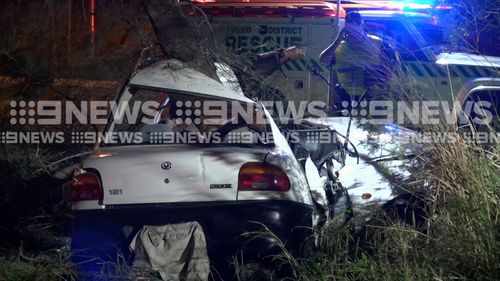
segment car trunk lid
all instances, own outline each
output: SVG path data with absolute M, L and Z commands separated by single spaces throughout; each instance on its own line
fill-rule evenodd
M 91 168 L 97 170 L 100 175 L 104 194 L 103 199 L 103 205 L 161 203 L 215 201 L 236 200 L 239 168 L 245 163 L 253 161 L 262 161 L 266 151 L 264 148 L 248 148 L 228 149 L 228 146 L 218 147 L 183 145 L 167 145 L 145 146 L 131 146 L 108 148 L 97 151 L 83 164 L 85 169 Z

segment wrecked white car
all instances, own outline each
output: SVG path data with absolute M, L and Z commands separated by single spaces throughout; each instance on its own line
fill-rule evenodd
M 276 241 L 259 239 L 250 241 L 241 236 L 245 232 L 261 230 L 263 224 L 283 240 L 294 254 L 300 254 L 302 244 L 312 232 L 318 213 L 316 206 L 323 199 L 325 181 L 310 160 L 299 163 L 287 141 L 263 106 L 234 91 L 177 61 L 163 61 L 137 72 L 119 97 L 115 114 L 111 117 L 105 137 L 92 154 L 84 160 L 77 172 L 72 185 L 72 195 L 74 215 L 72 246 L 75 251 L 74 259 L 88 272 L 100 273 L 107 269 L 105 264 L 115 262 L 118 256 L 129 262 L 134 250 L 130 243 L 145 226 L 163 226 L 195 221 L 206 237 L 206 247 L 212 268 L 225 277 L 229 276 L 224 270 L 233 256 L 240 256 L 243 250 L 246 259 L 260 259 L 272 253 Z M 138 101 L 143 109 L 131 123 L 126 116 Z
M 241 258 L 246 262 L 271 260 L 270 256 L 279 250 L 276 240 L 243 236 L 248 232 L 261 231 L 263 224 L 281 240 L 293 255 L 302 255 L 315 230 L 319 229 L 333 213 L 333 205 L 339 201 L 339 186 L 334 166 L 341 167 L 345 164 L 346 154 L 352 153 L 347 142 L 328 126 L 311 122 L 298 125 L 276 124 L 267 110 L 260 104 L 175 60 L 158 62 L 135 73 L 120 95 L 102 140 L 93 153 L 84 160 L 76 172 L 71 186 L 74 215 L 72 237 L 73 261 L 80 265 L 90 280 L 116 273 L 117 264 L 150 266 L 165 280 L 175 280 L 181 276 L 205 280 L 211 278 L 232 279 L 234 272 L 229 265 L 234 257 Z M 312 134 L 329 135 L 329 141 L 322 145 L 308 144 L 307 139 Z M 363 181 L 370 181 L 377 172 L 375 168 L 363 167 Z M 346 181 L 355 183 L 356 169 L 346 172 Z M 379 182 L 389 185 L 380 176 L 368 183 L 374 189 Z M 375 196 L 367 201 L 380 199 Z

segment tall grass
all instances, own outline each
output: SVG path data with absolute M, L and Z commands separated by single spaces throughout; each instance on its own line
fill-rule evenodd
M 35 255 L 24 254 L 21 247 L 16 253 L 3 253 L 0 257 L 0 280 L 17 281 L 25 281 L 32 280 L 43 281 L 66 280 L 71 281 L 76 279 L 76 273 L 74 265 L 70 262 L 69 258 L 70 254 L 69 249 L 53 250 Z
M 431 164 L 430 169 L 423 174 L 434 180 L 436 188 L 429 193 L 429 198 L 433 208 L 430 219 L 430 234 L 432 238 L 427 249 L 430 253 L 428 260 L 436 264 L 443 270 L 443 274 L 450 275 L 455 274 L 459 276 L 474 280 L 500 280 L 500 172 L 498 155 L 500 151 L 498 146 L 487 150 L 475 145 L 462 142 L 453 144 L 434 144 L 431 148 L 434 152 L 429 160 Z
M 368 224 L 362 236 L 354 234 L 351 225 L 338 221 L 333 221 L 324 232 L 322 238 L 323 244 L 313 256 L 302 260 L 289 259 L 288 265 L 293 268 L 294 280 L 426 280 L 500 280 L 500 172 L 499 159 L 500 151 L 498 147 L 486 149 L 463 140 L 453 143 L 434 143 L 427 145 L 425 154 L 420 159 L 426 167 L 416 176 L 420 180 L 425 180 L 430 186 L 425 195 L 427 221 L 422 224 L 400 220 L 389 215 L 382 215 Z M 286 259 L 286 254 L 281 257 Z

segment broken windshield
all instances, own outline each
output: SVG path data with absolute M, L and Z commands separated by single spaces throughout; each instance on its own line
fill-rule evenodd
M 210 97 L 136 87 L 130 87 L 124 93 L 114 110 L 104 141 L 104 145 L 115 144 L 123 145 L 130 144 L 206 144 L 261 145 L 272 143 L 272 135 L 263 109 L 259 104 L 230 100 L 215 99 Z

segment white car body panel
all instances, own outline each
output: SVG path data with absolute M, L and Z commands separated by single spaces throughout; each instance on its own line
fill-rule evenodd
M 264 108 L 265 113 L 268 117 L 273 135 L 274 144 L 276 149 L 266 157 L 266 162 L 280 167 L 288 174 L 291 185 L 291 190 L 288 192 L 267 192 L 263 191 L 247 192 L 238 192 L 238 200 L 258 200 L 281 199 L 286 199 L 295 201 L 309 205 L 313 205 L 313 203 L 310 191 L 310 186 L 303 171 L 295 157 L 286 139 L 281 133 L 279 129 L 270 116 L 268 111 Z
M 92 158 L 85 160 L 83 168 L 94 168 L 100 172 L 104 193 L 103 204 L 134 204 L 184 202 L 220 200 L 218 201 L 236 200 L 238 174 L 240 166 L 247 162 L 261 161 L 263 153 L 249 151 L 246 153 L 229 151 L 225 148 L 210 147 L 195 149 L 189 145 L 143 145 L 139 146 L 127 146 L 112 148 L 103 148 L 103 152 L 111 153 L 111 156 L 103 158 Z M 169 170 L 162 170 L 161 163 L 168 161 L 173 165 Z M 210 188 L 215 184 L 223 184 L 232 188 Z M 113 189 L 117 193 L 112 195 Z M 164 181 L 168 179 L 168 184 Z
M 130 146 L 111 148 L 104 148 L 95 153 L 106 153 L 112 155 L 105 157 L 90 157 L 84 161 L 83 168 L 92 168 L 98 170 L 100 174 L 104 191 L 103 205 L 168 203 L 183 202 L 231 201 L 238 200 L 289 200 L 312 205 L 307 183 L 298 163 L 291 160 L 287 153 L 276 149 L 262 149 L 236 148 L 232 146 L 198 148 L 188 145 L 149 145 L 147 146 Z M 267 162 L 281 167 L 288 174 L 292 187 L 289 192 L 249 191 L 237 192 L 239 170 L 243 164 L 250 162 L 261 162 L 265 157 Z M 172 169 L 162 171 L 161 164 L 167 160 L 172 163 Z M 230 185 L 232 188 L 210 188 L 211 184 L 223 185 Z M 169 184 L 165 183 L 165 178 L 169 178 Z M 110 195 L 113 191 L 121 194 Z
M 288 143 L 268 113 L 263 106 L 273 137 L 274 143 L 270 145 L 256 145 L 249 148 L 229 144 L 213 145 L 153 145 L 97 146 L 94 153 L 84 160 L 82 169 L 95 169 L 99 173 L 104 194 L 102 202 L 79 201 L 74 204 L 72 209 L 101 209 L 109 205 L 159 204 L 165 203 L 202 202 L 247 200 L 287 200 L 312 206 L 313 202 L 306 178 Z M 200 96 L 224 100 L 230 100 L 250 103 L 254 102 L 220 83 L 175 60 L 161 61 L 138 72 L 131 78 L 130 85 L 186 94 L 192 96 Z M 250 162 L 264 162 L 278 166 L 288 175 L 292 187 L 288 192 L 265 191 L 237 191 L 239 170 L 243 164 Z M 171 168 L 163 169 L 161 164 L 166 161 L 170 162 Z M 120 98 L 124 100 L 131 98 L 129 93 Z M 113 130 L 112 124 L 108 127 Z
M 196 94 L 206 97 L 211 97 L 223 99 L 235 100 L 249 103 L 253 103 L 253 101 L 224 85 L 175 59 L 161 61 L 138 72 L 130 81 L 130 85 L 140 85 L 160 89 L 167 89 L 174 91 Z
M 356 204 L 361 205 L 371 205 L 368 203 L 383 203 L 394 197 L 394 188 L 397 188 L 387 175 L 381 172 L 380 163 L 373 161 L 379 158 L 390 157 L 395 155 L 395 149 L 403 153 L 413 153 L 414 146 L 402 144 L 397 139 L 398 134 L 403 135 L 413 134 L 411 131 L 400 128 L 398 132 L 386 133 L 377 134 L 377 140 L 373 138 L 368 131 L 358 126 L 357 120 L 353 118 L 350 129 L 349 139 L 356 147 L 360 156 L 359 163 L 357 163 L 357 159 L 353 157 L 346 157 L 346 164 L 339 172 L 339 179 L 342 184 L 348 191 L 352 201 Z M 335 129 L 342 134 L 345 134 L 349 126 L 349 117 L 331 117 L 317 120 L 317 123 L 323 124 Z M 399 167 L 405 164 L 404 160 L 394 160 L 383 163 L 391 172 L 390 176 L 397 174 L 403 177 L 410 176 L 406 170 Z M 381 146 L 374 146 L 375 142 Z M 379 148 L 374 151 L 374 147 Z
M 311 192 L 312 198 L 313 196 L 314 201 L 323 206 L 327 206 L 328 204 L 326 197 L 324 188 L 328 181 L 327 176 L 320 176 L 317 168 L 310 157 L 306 160 L 305 167 L 305 172 Z

